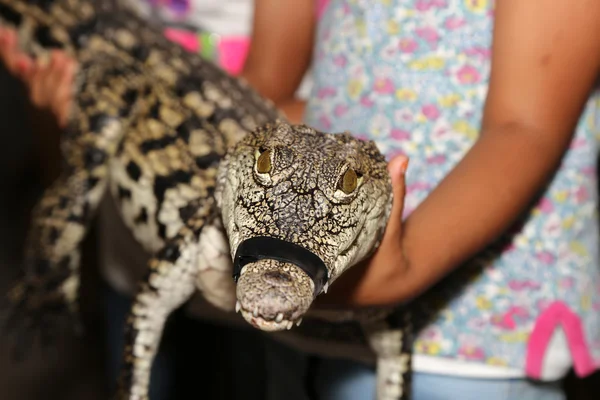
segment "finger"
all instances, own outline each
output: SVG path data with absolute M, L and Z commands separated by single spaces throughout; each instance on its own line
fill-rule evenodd
M 49 64 L 41 81 L 40 92 L 40 106 L 50 110 L 56 117 L 56 111 L 59 107 L 57 103 L 58 101 L 58 92 L 60 88 L 60 82 L 62 79 L 67 62 L 66 56 L 61 51 L 52 51 L 51 58 Z
M 0 26 L 0 61 L 3 62 L 9 72 L 15 74 L 20 78 L 24 68 L 27 69 L 32 63 L 32 59 L 19 48 L 17 44 L 17 35 L 14 30 L 3 27 Z
M 54 105 L 54 112 L 58 119 L 59 127 L 64 128 L 67 124 L 72 101 L 73 93 L 74 78 L 77 65 L 75 61 L 70 59 L 67 59 L 61 75 L 57 90 L 56 99 Z
M 52 51 L 49 65 L 48 65 L 43 82 L 44 97 L 48 98 L 48 103 L 52 103 L 50 100 L 54 97 L 54 93 L 58 90 L 59 84 L 65 71 L 68 60 L 65 54 L 60 51 Z
M 51 51 L 49 60 L 44 64 L 42 59 L 38 59 L 36 71 L 31 81 L 31 98 L 35 106 L 39 108 L 46 108 L 49 104 L 48 87 L 49 77 L 56 65 L 59 57 L 58 51 Z
M 34 61 L 28 56 L 23 54 L 18 56 L 16 60 L 16 74 L 19 79 L 26 81 L 31 76 L 34 65 Z
M 405 178 L 409 160 L 405 155 L 400 155 L 393 158 L 388 165 L 388 170 L 390 174 L 392 182 L 393 202 L 392 210 L 390 216 L 390 221 L 389 225 L 397 230 L 401 229 L 404 209 L 404 204 L 406 191 Z
M 6 67 L 6 29 L 0 26 L 0 60 Z
M 60 76 L 57 83 L 57 97 L 63 98 L 67 95 L 71 95 L 73 90 L 74 80 L 75 75 L 77 68 L 77 64 L 74 60 L 67 58 L 65 61 L 64 65 L 60 72 Z
M 16 42 L 17 43 L 16 33 L 11 29 L 4 29 L 2 34 L 1 41 L 1 50 L 3 61 L 7 69 L 11 74 L 15 74 L 16 69 L 15 68 Z
M 18 62 L 18 64 L 22 64 L 18 67 L 18 71 L 17 73 L 19 77 L 23 82 L 27 88 L 31 96 L 32 88 L 32 82 L 36 73 L 38 72 L 38 66 L 36 61 L 27 56 Z
M 41 88 L 43 91 L 43 97 L 49 101 L 53 96 L 52 95 L 57 88 L 57 83 L 60 78 L 61 77 L 66 59 L 62 52 L 54 50 L 50 54 L 50 59 L 42 74 L 41 84 Z
M 27 76 L 27 72 L 30 70 L 34 63 L 32 58 L 21 50 L 18 46 L 17 34 L 13 29 L 0 28 L 0 59 L 5 65 L 8 71 L 23 81 L 23 78 Z
M 9 56 L 10 34 L 9 35 L 10 29 L 4 28 L 0 28 L 0 55 L 5 63 Z
M 41 79 L 43 71 L 45 67 L 41 63 L 41 59 L 35 59 L 33 66 L 24 78 L 24 82 L 29 90 L 30 99 L 34 106 L 37 106 L 39 102 L 39 94 L 41 91 L 40 87 L 42 81 Z

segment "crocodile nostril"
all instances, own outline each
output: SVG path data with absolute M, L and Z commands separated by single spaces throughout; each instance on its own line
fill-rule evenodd
M 282 286 L 283 285 L 287 286 L 291 284 L 293 280 L 290 274 L 284 272 L 271 270 L 264 273 L 263 277 L 267 283 L 278 286 Z

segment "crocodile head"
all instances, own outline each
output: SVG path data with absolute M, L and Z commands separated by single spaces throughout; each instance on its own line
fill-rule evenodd
M 299 322 L 317 295 L 324 291 L 347 269 L 369 255 L 379 243 L 388 218 L 392 202 L 391 182 L 386 167 L 387 163 L 373 142 L 359 140 L 347 133 L 333 134 L 320 132 L 303 125 L 292 125 L 277 123 L 260 128 L 247 136 L 230 150 L 220 166 L 216 196 L 230 245 L 234 266 L 234 276 L 237 281 L 237 309 L 250 324 L 261 329 L 270 331 L 288 329 Z

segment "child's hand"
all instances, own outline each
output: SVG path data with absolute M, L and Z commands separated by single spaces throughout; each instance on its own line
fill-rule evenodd
M 382 241 L 375 254 L 368 260 L 361 265 L 353 267 L 339 278 L 332 286 L 328 294 L 319 297 L 316 302 L 322 306 L 333 305 L 356 305 L 361 306 L 366 305 L 381 304 L 382 291 L 387 292 L 398 290 L 389 284 L 391 276 L 397 277 L 398 272 L 408 268 L 403 252 L 402 242 L 403 230 L 402 214 L 404 209 L 405 191 L 405 175 L 408 164 L 408 158 L 404 156 L 397 156 L 388 164 L 388 170 L 392 179 L 392 183 L 394 198 L 393 206 L 388 224 Z
M 0 59 L 11 74 L 22 80 L 28 90 L 30 99 L 34 107 L 41 111 L 48 111 L 56 118 L 58 126 L 62 128 L 66 127 L 72 100 L 72 93 L 74 76 L 76 71 L 76 62 L 61 51 L 53 51 L 46 63 L 41 60 L 34 60 L 17 47 L 17 36 L 13 29 L 0 28 Z
M 44 110 L 48 110 L 55 116 L 59 127 L 64 128 L 67 124 L 70 110 L 73 98 L 73 83 L 76 70 L 76 62 L 65 53 L 60 51 L 53 51 L 48 62 L 43 64 L 38 60 L 22 73 L 23 79 L 29 90 L 30 98 L 35 107 Z
M 0 60 L 5 66 L 9 73 L 20 78 L 20 72 L 22 72 L 22 67 L 27 68 L 32 64 L 31 59 L 20 50 L 17 45 L 17 36 L 15 30 L 0 27 Z

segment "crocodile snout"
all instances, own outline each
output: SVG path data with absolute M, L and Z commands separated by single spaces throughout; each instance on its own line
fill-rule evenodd
M 236 308 L 251 325 L 266 331 L 274 331 L 286 329 L 291 329 L 294 323 L 298 323 L 313 301 L 314 284 L 308 275 L 301 269 L 295 265 L 275 260 L 263 259 L 245 266 L 242 270 L 237 283 L 237 294 L 238 302 Z

